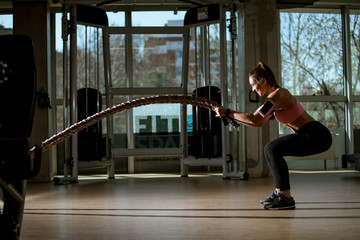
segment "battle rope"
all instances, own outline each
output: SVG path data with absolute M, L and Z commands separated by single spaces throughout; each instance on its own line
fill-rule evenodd
M 145 97 L 138 99 L 121 103 L 110 108 L 108 108 L 72 125 L 60 132 L 45 140 L 41 145 L 42 152 L 47 151 L 50 147 L 54 146 L 68 138 L 83 129 L 102 120 L 103 119 L 122 111 L 141 106 L 145 105 L 161 103 L 172 103 L 189 104 L 200 107 L 207 108 L 214 111 L 218 106 L 217 102 L 201 97 L 190 96 L 172 95 L 167 95 L 165 96 L 159 96 Z M 233 119 L 229 118 L 222 118 L 225 125 L 226 125 L 230 122 L 237 129 L 238 125 Z M 30 151 L 30 156 L 33 157 L 34 156 L 35 146 Z

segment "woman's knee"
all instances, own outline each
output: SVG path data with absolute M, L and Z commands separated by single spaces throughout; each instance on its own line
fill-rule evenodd
M 274 141 L 270 141 L 272 142 L 267 143 L 264 148 L 264 151 L 266 158 L 273 157 L 277 151 L 276 148 L 277 150 L 277 145 Z

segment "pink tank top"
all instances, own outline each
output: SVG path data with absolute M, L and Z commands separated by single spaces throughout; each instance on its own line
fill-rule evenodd
M 298 100 L 296 100 L 296 103 L 290 108 L 286 110 L 276 110 L 274 114 L 275 117 L 278 122 L 283 123 L 288 125 L 295 121 L 298 118 L 303 114 L 305 110 Z

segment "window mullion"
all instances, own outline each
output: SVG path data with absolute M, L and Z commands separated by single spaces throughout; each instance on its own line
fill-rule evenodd
M 350 24 L 349 7 L 345 6 L 342 11 L 343 45 L 343 50 L 344 72 L 344 85 L 346 99 L 345 106 L 346 110 L 345 115 L 346 137 L 346 154 L 354 154 L 354 150 L 353 117 L 353 111 L 352 86 L 351 65 L 351 61 L 350 28 Z

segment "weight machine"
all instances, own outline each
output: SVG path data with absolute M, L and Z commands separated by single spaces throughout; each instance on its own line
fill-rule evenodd
M 81 5 L 63 5 L 62 10 L 63 68 L 63 125 L 64 129 L 79 120 L 102 110 L 102 100 L 105 96 L 106 101 L 108 101 L 105 94 L 104 82 L 107 77 L 105 69 L 107 59 L 104 53 L 108 44 L 104 44 L 108 41 L 102 34 L 103 30 L 108 26 L 108 21 L 106 13 L 101 9 L 93 7 Z M 64 143 L 64 177 L 60 178 L 58 177 L 54 178 L 54 183 L 59 184 L 67 182 L 73 183 L 78 181 L 78 176 L 79 164 L 84 167 L 107 168 L 109 174 L 112 163 L 106 159 L 106 139 L 102 137 L 102 122 L 99 122 L 94 125 L 76 134 L 70 139 L 66 139 Z M 84 49 L 78 50 L 78 40 L 84 41 Z M 83 65 L 79 66 L 79 57 L 84 61 L 80 61 Z M 82 33 L 80 38 L 78 32 Z
M 184 20 L 184 27 L 168 27 L 164 28 L 154 27 L 108 27 L 106 13 L 100 9 L 96 8 L 77 5 L 63 6 L 63 17 L 64 66 L 69 65 L 66 61 L 67 51 L 67 36 L 70 35 L 70 68 L 69 81 L 67 67 L 64 67 L 64 119 L 69 119 L 71 124 L 76 124 L 77 108 L 77 45 L 77 23 L 98 27 L 102 32 L 103 66 L 102 64 L 105 88 L 106 107 L 112 107 L 114 96 L 123 96 L 146 95 L 151 94 L 155 95 L 174 94 L 188 96 L 189 58 L 190 50 L 190 32 L 201 28 L 205 29 L 212 24 L 218 24 L 220 29 L 220 67 L 221 97 L 222 105 L 227 106 L 228 95 L 226 45 L 226 11 L 231 10 L 231 22 L 230 27 L 232 43 L 232 96 L 234 108 L 237 104 L 237 97 L 235 48 L 236 28 L 235 5 L 216 4 L 189 9 Z M 132 86 L 124 88 L 112 88 L 110 53 L 110 37 L 117 34 L 125 34 L 129 43 L 133 34 L 171 34 L 183 36 L 182 83 L 180 87 L 144 88 L 139 88 Z M 138 156 L 181 156 L 181 177 L 188 177 L 188 166 L 222 166 L 223 172 L 223 178 L 236 178 L 247 179 L 248 175 L 245 162 L 245 172 L 240 172 L 239 167 L 239 154 L 237 149 L 239 136 L 237 131 L 232 130 L 232 138 L 233 146 L 231 150 L 228 144 L 229 136 L 229 129 L 222 125 L 222 142 L 221 147 L 222 156 L 215 158 L 195 158 L 188 155 L 188 134 L 186 130 L 187 116 L 186 104 L 182 104 L 180 119 L 181 126 L 180 139 L 180 148 L 134 148 L 133 140 L 132 121 L 129 121 L 130 134 L 127 148 L 114 148 L 113 120 L 111 116 L 105 120 L 107 129 L 106 140 L 108 179 L 114 178 L 114 157 L 127 157 L 131 160 Z M 64 178 L 55 178 L 54 183 L 73 182 L 78 182 L 78 136 L 75 134 L 70 141 L 65 143 L 65 149 Z M 209 83 L 209 71 L 208 62 L 205 66 L 203 86 Z M 69 93 L 70 105 L 66 104 L 68 97 L 65 93 Z M 132 60 L 130 52 L 127 56 L 127 61 Z M 208 54 L 209 49 L 204 49 L 203 53 Z M 66 20 L 69 13 L 71 20 Z M 133 116 L 130 110 L 129 119 Z M 131 69 L 126 69 L 131 73 Z
M 201 75 L 196 73 L 196 88 L 199 88 L 198 80 L 198 76 L 201 76 L 200 83 L 201 87 L 207 86 L 211 85 L 210 66 L 210 57 L 209 55 L 210 45 L 208 37 L 210 31 L 209 26 L 216 24 L 219 26 L 220 52 L 218 61 L 220 62 L 220 71 L 219 71 L 221 90 L 221 105 L 228 106 L 228 83 L 227 76 L 228 68 L 226 30 L 226 12 L 230 11 L 230 23 L 228 27 L 231 37 L 231 77 L 232 75 L 231 87 L 232 105 L 235 110 L 238 105 L 237 91 L 236 62 L 236 43 L 237 35 L 236 4 L 213 4 L 189 9 L 185 16 L 184 24 L 190 31 L 195 33 L 195 46 L 196 44 L 196 34 L 200 28 L 200 38 L 202 42 L 202 49 L 209 50 L 201 55 L 202 59 L 202 63 L 200 67 L 203 71 Z M 222 126 L 221 147 L 222 156 L 215 158 L 189 156 L 185 151 L 182 157 L 181 166 L 181 176 L 188 176 L 188 166 L 222 166 L 223 172 L 223 178 L 236 178 L 247 179 L 248 177 L 244 144 L 245 134 L 244 126 L 239 126 L 239 131 L 233 130 L 231 134 L 232 138 L 232 149 L 229 145 L 229 128 Z M 244 164 L 244 171 L 239 171 L 240 159 Z M 239 144 L 240 132 L 241 134 L 241 145 Z M 240 147 L 242 151 L 239 153 L 238 148 Z M 240 109 L 244 109 L 243 104 Z

